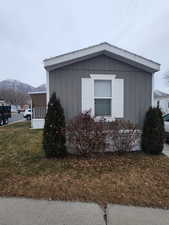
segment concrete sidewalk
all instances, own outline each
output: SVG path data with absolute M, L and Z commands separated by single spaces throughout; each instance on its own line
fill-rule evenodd
M 107 225 L 168 225 L 169 223 L 169 210 L 156 209 L 152 208 L 136 207 L 131 206 L 113 205 L 109 204 L 107 207 L 106 213 L 107 215 Z
M 88 203 L 68 202 L 58 201 L 36 200 L 20 198 L 0 198 L 0 225 L 169 225 L 169 210 L 156 209 L 148 208 L 127 206 L 115 205 L 108 204 L 104 213 L 100 206 L 94 203 Z
M 101 208 L 97 204 L 91 203 L 66 202 L 58 201 L 34 200 L 29 199 L 13 198 L 0 198 L 0 225 L 105 225 L 104 214 Z

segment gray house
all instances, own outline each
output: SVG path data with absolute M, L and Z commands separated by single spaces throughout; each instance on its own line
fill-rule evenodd
M 44 67 L 46 71 L 47 81 L 47 103 L 49 100 L 50 95 L 55 91 L 58 98 L 59 97 L 65 112 L 66 119 L 72 118 L 82 112 L 89 110 L 91 110 L 91 114 L 97 118 L 103 117 L 110 121 L 119 118 L 123 118 L 141 126 L 143 121 L 146 110 L 152 105 L 153 77 L 154 73 L 160 70 L 160 64 L 157 63 L 127 51 L 111 45 L 108 43 L 101 43 L 101 44 L 93 46 L 58 56 L 50 58 L 44 60 Z

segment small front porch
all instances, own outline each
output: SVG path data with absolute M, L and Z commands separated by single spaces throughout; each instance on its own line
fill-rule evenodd
M 31 97 L 32 104 L 31 105 L 32 110 L 31 127 L 33 129 L 43 129 L 44 127 L 45 117 L 47 110 L 47 106 L 46 91 L 40 91 L 38 92 L 33 92 L 29 93 Z

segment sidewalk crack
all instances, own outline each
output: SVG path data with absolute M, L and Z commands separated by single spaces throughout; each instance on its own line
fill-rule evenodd
M 104 212 L 104 220 L 106 225 L 107 225 L 107 205 L 105 205 L 103 210 Z

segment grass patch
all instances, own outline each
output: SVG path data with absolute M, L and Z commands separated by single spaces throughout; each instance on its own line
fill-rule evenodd
M 38 198 L 62 200 L 87 201 L 93 201 L 102 204 L 110 203 L 156 207 L 169 208 L 169 158 L 163 155 L 155 156 L 146 155 L 142 152 L 136 153 L 127 153 L 123 155 L 113 154 L 98 155 L 90 159 L 70 156 L 65 159 L 45 159 L 42 147 L 42 130 L 34 130 L 30 129 L 30 122 L 20 123 L 0 128 L 0 196 L 20 196 Z

